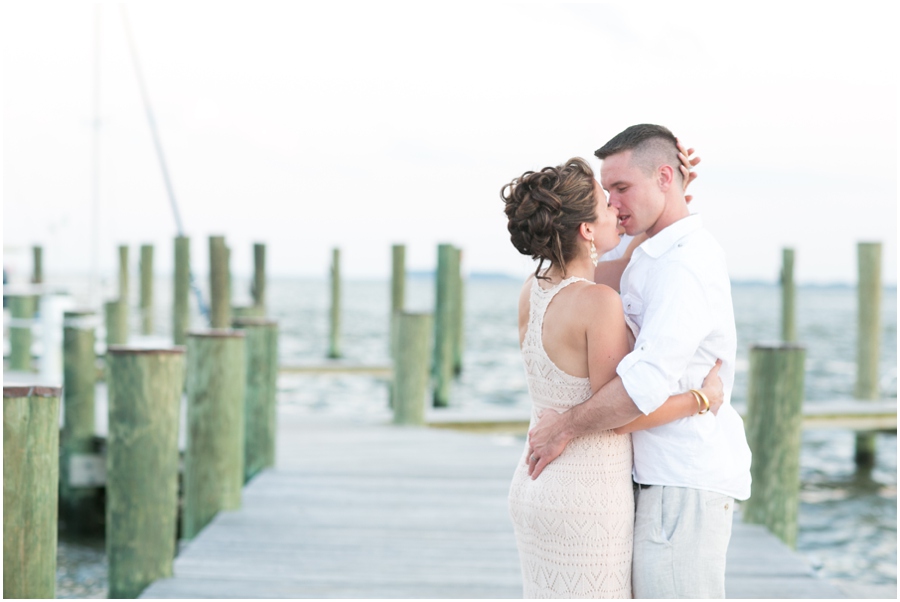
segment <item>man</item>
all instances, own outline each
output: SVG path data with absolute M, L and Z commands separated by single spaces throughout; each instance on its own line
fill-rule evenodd
M 750 454 L 741 419 L 730 405 L 736 349 L 736 337 L 729 281 L 722 249 L 704 228 L 698 215 L 690 215 L 685 201 L 675 136 L 663 126 L 643 124 L 627 128 L 594 153 L 602 160 L 601 183 L 627 234 L 648 236 L 634 251 L 621 280 L 621 294 L 627 322 L 636 335 L 634 350 L 617 365 L 617 376 L 586 401 L 563 414 L 545 412 L 529 435 L 531 477 L 537 479 L 544 467 L 560 455 L 570 440 L 583 434 L 619 427 L 658 408 L 668 396 L 698 387 L 716 359 L 721 359 L 725 401 L 717 415 L 708 413 L 633 433 L 636 504 L 633 570 L 633 591 L 635 598 L 724 598 L 725 555 L 730 537 L 734 499 L 745 500 L 750 494 Z

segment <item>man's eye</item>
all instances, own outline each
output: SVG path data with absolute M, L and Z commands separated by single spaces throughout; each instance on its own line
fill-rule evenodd
M 627 187 L 622 187 L 617 189 L 617 192 L 622 193 L 624 193 L 627 189 Z

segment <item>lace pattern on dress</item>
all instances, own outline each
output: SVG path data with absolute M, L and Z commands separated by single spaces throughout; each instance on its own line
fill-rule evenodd
M 509 505 L 520 555 L 524 586 L 523 597 L 531 598 L 630 598 L 634 510 L 631 476 L 632 452 L 630 436 L 608 431 L 574 439 L 559 458 L 546 467 L 538 479 L 532 480 L 526 471 L 527 444 L 513 478 L 509 496 Z M 528 385 L 533 404 L 532 426 L 540 411 L 565 411 L 589 398 L 592 393 L 589 378 L 572 376 L 558 368 L 547 355 L 542 342 L 544 315 L 552 299 L 566 286 L 584 279 L 571 277 L 544 291 L 535 280 L 531 290 L 529 320 L 522 347 Z

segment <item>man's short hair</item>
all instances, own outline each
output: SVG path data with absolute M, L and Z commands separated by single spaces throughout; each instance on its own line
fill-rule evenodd
M 657 168 L 664 163 L 670 165 L 679 178 L 683 177 L 679 167 L 681 163 L 678 157 L 678 151 L 675 137 L 670 130 L 663 126 L 651 124 L 639 124 L 627 128 L 615 136 L 594 153 L 596 157 L 602 160 L 610 156 L 627 151 L 632 151 L 632 162 L 648 175 L 652 175 Z

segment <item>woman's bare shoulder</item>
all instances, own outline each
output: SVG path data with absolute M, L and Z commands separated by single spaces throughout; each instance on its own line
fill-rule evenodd
M 604 316 L 611 312 L 622 314 L 622 305 L 620 297 L 617 291 L 605 284 L 593 283 L 583 285 L 577 292 L 577 301 L 580 311 L 587 317 L 593 321 L 593 318 Z

